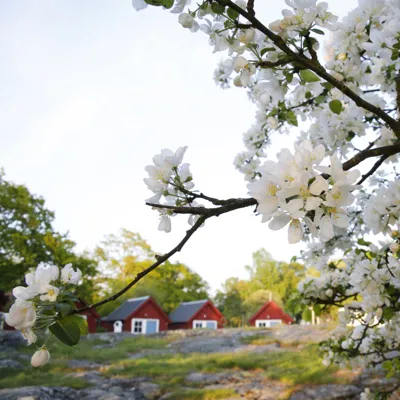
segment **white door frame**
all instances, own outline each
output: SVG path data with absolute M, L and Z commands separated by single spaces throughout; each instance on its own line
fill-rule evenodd
M 144 334 L 148 333 L 147 332 L 147 321 L 156 321 L 156 333 L 160 332 L 159 331 L 159 319 L 145 318 L 133 318 L 131 321 L 131 333 L 135 335 Z M 142 332 L 134 332 L 134 328 L 135 324 L 133 323 L 136 321 L 141 321 L 142 323 Z
M 195 329 L 200 329 L 200 328 L 196 328 L 196 324 L 199 323 L 201 323 L 202 327 L 201 328 L 206 328 L 207 326 L 207 322 L 209 323 L 211 322 L 215 324 L 215 329 L 219 328 L 218 327 L 217 321 L 213 320 L 194 320 L 192 324 L 192 328 Z
M 256 320 L 256 324 L 254 325 L 259 328 L 261 323 L 265 323 L 267 328 L 271 327 L 271 322 L 277 322 L 278 324 L 282 324 L 282 320 L 280 319 L 270 319 L 266 320 Z

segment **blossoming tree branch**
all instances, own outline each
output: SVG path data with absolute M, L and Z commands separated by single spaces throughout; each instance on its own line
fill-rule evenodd
M 290 305 L 295 313 L 303 310 L 303 318 L 308 319 L 311 306 L 317 314 L 330 307 L 342 307 L 340 326 L 328 341 L 322 344 L 326 363 L 361 365 L 383 364 L 388 370 L 400 369 L 399 353 L 400 349 L 400 181 L 396 166 L 400 149 L 400 62 L 400 5 L 398 0 L 359 0 L 359 6 L 341 21 L 329 11 L 328 3 L 312 0 L 285 0 L 288 9 L 282 11 L 283 19 L 263 24 L 253 1 L 207 0 L 193 6 L 186 0 L 133 0 L 133 7 L 138 11 L 150 5 L 163 7 L 178 15 L 179 24 L 192 32 L 204 32 L 214 51 L 225 55 L 214 73 L 215 82 L 224 89 L 232 85 L 245 91 L 257 107 L 254 123 L 243 136 L 245 149 L 235 157 L 234 163 L 247 182 L 249 198 L 216 199 L 195 189 L 189 164 L 183 162 L 186 146 L 174 151 L 165 148 L 153 158 L 153 164 L 146 167 L 148 177 L 144 181 L 154 195 L 146 201 L 159 215 L 159 230 L 171 232 L 171 217 L 186 214 L 191 227 L 173 250 L 161 256 L 122 290 L 108 298 L 82 309 L 69 308 L 73 294 L 67 287 L 59 289 L 49 284 L 56 282 L 66 285 L 79 282 L 79 272 L 68 266 L 61 273 L 71 277 L 59 279 L 54 267 L 40 265 L 34 276 L 29 273 L 26 278 L 27 287 L 14 289 L 15 303 L 7 316 L 7 323 L 20 329 L 30 343 L 36 340 L 35 331 L 48 328 L 53 335 L 70 346 L 77 342 L 82 325 L 77 314 L 116 299 L 145 276 L 177 252 L 208 219 L 246 207 L 253 207 L 260 219 L 272 230 L 287 228 L 289 243 L 306 242 L 307 248 L 302 254 L 303 259 L 320 270 L 320 276 L 307 279 L 300 283 L 297 295 L 291 299 Z M 293 135 L 293 145 L 280 151 L 275 159 L 267 151 L 275 136 L 287 134 Z M 32 358 L 32 365 L 41 365 L 48 361 L 49 354 L 45 343 Z M 347 326 L 356 321 L 358 325 L 353 330 Z

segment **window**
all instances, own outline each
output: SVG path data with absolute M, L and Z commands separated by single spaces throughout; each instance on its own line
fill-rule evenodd
M 282 320 L 278 319 L 272 319 L 270 320 L 256 320 L 256 327 L 265 328 L 269 328 L 278 325 L 282 323 Z
M 142 328 L 143 322 L 140 320 L 135 320 L 134 322 L 134 326 L 133 333 L 142 333 Z
M 217 321 L 209 320 L 194 320 L 193 323 L 193 329 L 200 329 L 204 328 L 211 329 L 217 329 Z
M 131 324 L 131 333 L 134 334 L 150 334 L 159 332 L 159 325 L 160 321 L 157 319 L 137 318 L 139 319 L 132 319 Z

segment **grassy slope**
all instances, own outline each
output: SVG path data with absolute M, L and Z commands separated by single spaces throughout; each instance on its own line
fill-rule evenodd
M 33 368 L 26 362 L 25 370 L 15 370 L 1 371 L 0 380 L 0 387 L 16 387 L 34 385 L 54 386 L 61 385 L 79 388 L 87 386 L 87 382 L 79 378 L 66 376 L 67 373 L 75 371 L 66 367 L 69 359 L 87 360 L 110 365 L 101 372 L 108 377 L 126 377 L 145 376 L 151 378 L 151 381 L 160 384 L 163 390 L 175 393 L 172 399 L 214 400 L 227 398 L 233 395 L 232 391 L 226 389 L 206 390 L 194 384 L 190 385 L 185 381 L 185 377 L 192 372 L 225 372 L 234 370 L 261 373 L 268 378 L 278 380 L 287 384 L 291 387 L 303 384 L 344 383 L 343 375 L 339 377 L 334 373 L 338 370 L 332 367 L 327 368 L 322 365 L 316 345 L 309 345 L 302 349 L 292 348 L 286 344 L 286 351 L 257 354 L 236 353 L 210 354 L 181 354 L 177 353 L 161 355 L 149 355 L 143 358 L 135 359 L 128 359 L 129 355 L 145 349 L 162 349 L 167 347 L 169 341 L 165 339 L 142 337 L 132 337 L 117 343 L 114 347 L 97 349 L 93 347 L 101 343 L 97 340 L 85 341 L 72 348 L 59 344 L 54 343 L 51 347 L 52 360 L 47 366 L 37 369 Z M 257 336 L 252 339 L 246 339 L 247 343 L 258 345 L 264 344 L 269 341 Z M 192 386 L 193 390 L 181 390 L 182 386 L 188 387 Z M 29 349 L 30 355 L 33 350 Z

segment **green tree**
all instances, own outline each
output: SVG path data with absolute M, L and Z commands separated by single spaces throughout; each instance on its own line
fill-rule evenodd
M 199 275 L 183 264 L 178 262 L 174 263 L 167 261 L 142 279 L 130 290 L 114 302 L 108 303 L 99 310 L 103 315 L 107 315 L 114 309 L 128 298 L 150 295 L 158 302 L 167 313 L 177 307 L 181 302 L 198 300 L 208 298 L 208 285 Z M 95 248 L 94 257 L 98 262 L 105 279 L 102 283 L 105 289 L 103 295 L 112 294 L 126 286 L 139 273 L 154 263 L 156 255 L 149 245 L 139 234 L 123 229 L 120 235 L 108 235 L 102 243 Z
M 217 305 L 223 313 L 230 326 L 240 326 L 245 325 L 250 317 L 264 304 L 271 299 L 284 308 L 291 295 L 296 291 L 299 281 L 305 276 L 306 270 L 302 264 L 298 263 L 291 263 L 279 262 L 273 259 L 271 255 L 264 248 L 253 253 L 253 265 L 245 267 L 249 275 L 249 280 L 240 280 L 236 278 L 228 278 L 222 286 L 222 290 L 217 291 L 215 299 Z
M 0 170 L 0 291 L 6 292 L 18 285 L 23 283 L 24 274 L 36 267 L 41 262 L 54 264 L 60 267 L 70 263 L 81 269 L 83 276 L 83 284 L 79 285 L 78 294 L 89 300 L 94 281 L 92 279 L 96 273 L 96 263 L 86 255 L 77 255 L 74 251 L 75 243 L 69 239 L 67 235 L 56 232 L 53 227 L 54 213 L 46 208 L 45 201 L 42 197 L 32 194 L 26 186 L 15 184 L 5 179 L 4 172 Z

